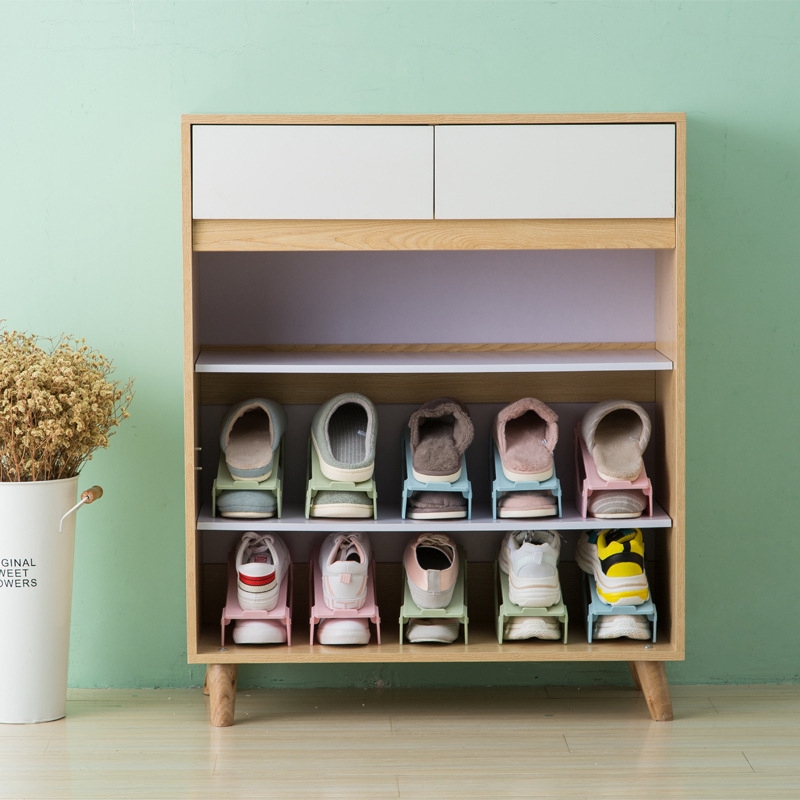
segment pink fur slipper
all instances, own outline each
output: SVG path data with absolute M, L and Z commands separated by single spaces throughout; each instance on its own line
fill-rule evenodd
M 554 473 L 553 451 L 558 440 L 558 415 L 540 400 L 528 397 L 506 406 L 495 417 L 492 428 L 493 437 L 498 450 L 503 471 L 507 479 L 517 482 L 530 482 L 548 480 Z

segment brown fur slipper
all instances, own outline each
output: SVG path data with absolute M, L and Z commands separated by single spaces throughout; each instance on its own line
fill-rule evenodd
M 423 483 L 434 482 L 454 482 L 460 478 L 462 456 L 474 437 L 473 424 L 467 407 L 458 400 L 446 397 L 432 400 L 422 406 L 412 414 L 409 421 L 412 462 L 412 469 L 415 479 Z

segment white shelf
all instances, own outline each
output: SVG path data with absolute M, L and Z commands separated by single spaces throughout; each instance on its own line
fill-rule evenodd
M 570 530 L 577 531 L 624 527 L 651 528 L 669 528 L 672 524 L 671 518 L 655 503 L 654 514 L 633 519 L 609 519 L 583 518 L 573 509 L 565 506 L 563 518 L 513 519 L 493 519 L 490 512 L 480 508 L 474 509 L 472 519 L 428 520 L 402 519 L 395 509 L 378 507 L 378 519 L 333 519 L 319 518 L 305 519 L 302 510 L 285 509 L 282 518 L 252 519 L 231 519 L 211 516 L 209 505 L 203 505 L 197 521 L 197 531 L 240 531 L 244 530 L 286 532 L 295 530 L 312 531 L 323 533 L 361 531 L 372 532 L 403 532 L 409 534 L 422 531 L 436 531 L 453 533 L 460 531 L 501 531 L 525 529 Z
M 249 350 L 207 350 L 200 353 L 195 364 L 195 372 L 202 373 L 364 374 L 465 373 L 587 372 L 672 370 L 673 362 L 655 349 L 610 350 L 606 349 L 574 350 L 450 352 L 272 352 Z

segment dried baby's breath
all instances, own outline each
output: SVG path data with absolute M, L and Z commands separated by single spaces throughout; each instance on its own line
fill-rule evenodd
M 54 341 L 15 331 L 2 331 L 0 338 L 0 481 L 29 481 L 62 479 L 75 476 L 95 451 L 108 446 L 109 438 L 121 421 L 129 416 L 128 408 L 132 399 L 132 380 L 125 384 L 109 379 L 114 370 L 110 360 L 87 346 L 84 340 L 66 336 Z

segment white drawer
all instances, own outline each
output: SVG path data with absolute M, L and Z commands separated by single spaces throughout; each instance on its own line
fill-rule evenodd
M 675 128 L 673 124 L 648 124 L 458 125 L 435 127 L 435 217 L 441 219 L 530 219 L 670 218 L 675 216 Z
M 194 219 L 431 219 L 433 215 L 433 128 L 427 126 L 248 125 L 196 125 L 192 127 L 193 215 Z

